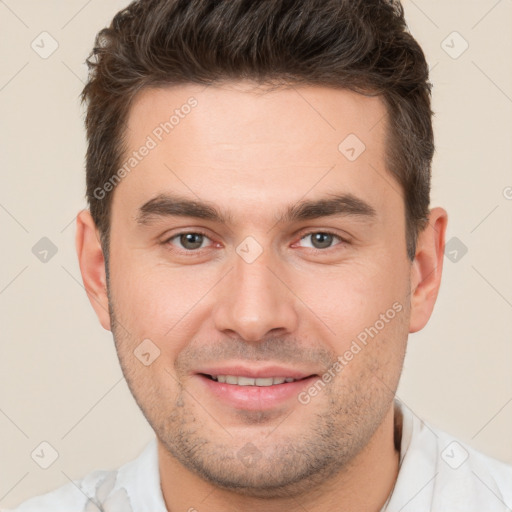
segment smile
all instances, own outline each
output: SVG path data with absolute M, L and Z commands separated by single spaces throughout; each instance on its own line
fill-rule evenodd
M 237 370 L 238 375 L 233 375 L 233 367 L 231 373 L 226 372 L 227 368 L 223 371 L 200 372 L 196 374 L 197 381 L 202 388 L 201 393 L 215 397 L 215 404 L 221 403 L 231 408 L 241 410 L 268 410 L 280 407 L 295 407 L 297 403 L 297 397 L 309 385 L 317 379 L 318 375 L 307 375 L 298 371 L 274 368 L 273 371 L 269 369 L 258 371 L 249 371 Z
M 245 376 L 223 375 L 214 376 L 213 374 L 209 376 L 212 380 L 222 383 L 231 384 L 241 386 L 260 386 L 262 387 L 293 382 L 300 379 L 296 379 L 289 377 L 277 377 L 255 378 Z

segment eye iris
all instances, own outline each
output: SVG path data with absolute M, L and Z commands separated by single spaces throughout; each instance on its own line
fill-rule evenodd
M 196 233 L 188 233 L 180 235 L 180 242 L 184 248 L 189 249 L 196 249 L 201 247 L 203 240 L 203 235 Z
M 312 236 L 312 243 L 315 248 L 325 248 L 330 247 L 333 241 L 333 236 L 327 233 L 314 233 Z

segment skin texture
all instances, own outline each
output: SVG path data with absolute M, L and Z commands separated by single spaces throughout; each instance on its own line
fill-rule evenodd
M 115 187 L 112 206 L 109 276 L 108 284 L 98 232 L 88 211 L 78 214 L 77 249 L 86 291 L 103 327 L 112 331 L 121 365 L 133 395 L 159 439 L 159 463 L 163 495 L 169 510 L 250 511 L 304 510 L 312 512 L 335 509 L 379 511 L 393 487 L 398 469 L 398 455 L 393 442 L 393 400 L 402 368 L 408 334 L 422 329 L 431 315 L 440 284 L 447 215 L 442 208 L 432 208 L 427 228 L 420 234 L 413 263 L 406 256 L 404 201 L 400 186 L 385 169 L 386 110 L 381 99 L 323 87 L 281 88 L 270 92 L 243 81 L 204 88 L 193 84 L 170 88 L 143 90 L 135 99 L 128 118 L 127 156 L 142 145 L 155 128 L 193 95 L 198 104 Z M 197 372 L 208 365 L 241 364 L 248 368 L 261 368 L 276 364 L 310 374 L 323 375 L 367 327 L 373 326 L 394 305 L 399 310 L 306 405 L 294 397 L 269 408 L 234 406 L 214 396 Z M 339 215 L 288 221 L 282 212 L 303 201 L 326 199 L 349 193 L 370 205 L 376 215 Z M 138 223 L 141 206 L 162 193 L 212 205 L 225 217 L 224 222 L 192 217 L 153 215 Z M 352 162 L 337 149 L 348 134 L 356 134 L 367 149 Z M 161 353 L 146 367 L 133 352 L 147 338 Z M 178 234 L 204 232 L 200 249 L 187 249 Z M 252 236 L 252 250 L 262 252 L 249 264 L 237 250 Z M 313 233 L 335 234 L 315 250 Z

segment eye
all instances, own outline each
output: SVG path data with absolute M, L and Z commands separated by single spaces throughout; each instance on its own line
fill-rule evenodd
M 210 240 L 205 234 L 196 232 L 187 232 L 185 233 L 177 234 L 168 239 L 166 242 L 174 245 L 178 244 L 178 248 L 183 249 L 187 251 L 192 251 L 200 249 L 205 247 L 204 244 Z
M 301 242 L 306 241 L 306 244 L 301 246 L 309 247 L 315 249 L 327 249 L 334 245 L 338 245 L 333 243 L 337 240 L 341 242 L 345 241 L 338 236 L 331 233 L 325 232 L 313 232 L 309 233 L 301 238 Z M 310 240 L 309 243 L 307 241 Z

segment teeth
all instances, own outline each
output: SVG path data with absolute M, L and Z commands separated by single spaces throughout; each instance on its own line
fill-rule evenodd
M 254 378 L 242 376 L 220 375 L 218 376 L 212 376 L 213 380 L 215 380 L 221 383 L 233 384 L 241 386 L 260 386 L 262 387 L 291 382 L 296 380 L 292 378 L 277 377 L 261 378 Z

